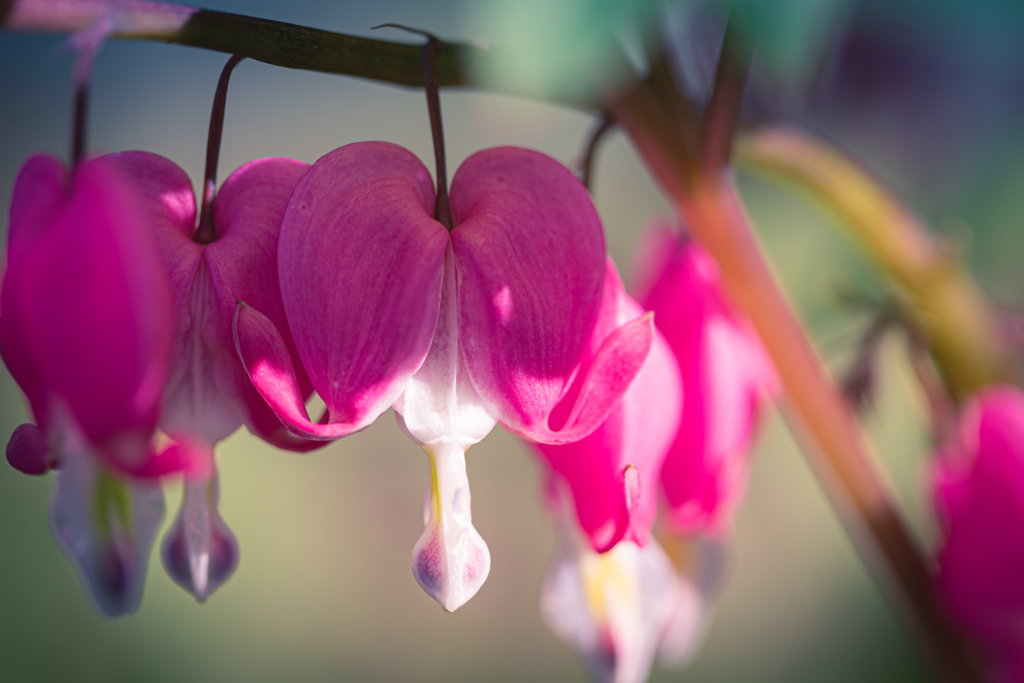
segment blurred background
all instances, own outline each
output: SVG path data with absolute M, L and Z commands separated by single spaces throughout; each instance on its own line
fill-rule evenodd
M 490 546 L 494 567 L 482 591 L 456 614 L 446 614 L 415 585 L 408 556 L 419 534 L 428 470 L 426 456 L 400 433 L 390 412 L 365 431 L 305 457 L 278 452 L 241 431 L 219 446 L 223 515 L 242 546 L 237 573 L 202 607 L 169 580 L 154 553 L 143 603 L 136 615 L 110 623 L 94 615 L 72 569 L 49 536 L 45 513 L 54 477 L 30 478 L 0 466 L 0 680 L 23 681 L 586 680 L 573 655 L 544 628 L 537 596 L 554 537 L 538 501 L 538 467 L 518 440 L 498 429 L 468 453 L 475 525 Z M 745 113 L 750 123 L 787 122 L 806 126 L 853 152 L 964 250 L 981 282 L 1008 311 L 1024 302 L 1024 77 L 1020 3 L 746 1 L 753 11 L 767 12 Z M 653 681 L 926 681 L 929 672 L 870 579 L 779 414 L 772 414 L 758 445 L 749 497 L 738 517 L 731 573 L 704 648 L 688 670 L 654 672 Z M 432 151 L 423 93 L 348 78 L 290 71 L 248 61 L 235 70 L 228 101 L 220 177 L 252 158 L 281 155 L 310 162 L 342 144 L 367 139 L 395 141 L 429 161 Z M 89 144 L 94 153 L 142 148 L 169 157 L 201 182 L 210 101 L 225 55 L 158 43 L 114 42 L 105 47 L 94 72 Z M 740 173 L 740 185 L 770 260 L 833 369 L 846 368 L 868 318 L 839 304 L 839 290 L 882 291 L 877 275 L 829 216 L 787 187 Z M 573 28 L 646 8 L 609 2 L 491 2 L 388 0 L 366 3 L 317 0 L 211 0 L 204 6 L 361 35 L 379 23 L 396 22 L 433 31 L 443 38 L 534 46 L 559 34 L 569 46 Z M 7 204 L 19 165 L 36 150 L 68 156 L 70 57 L 60 37 L 0 34 L 0 195 Z M 573 167 L 595 120 L 583 112 L 486 92 L 444 91 L 442 98 L 450 174 L 478 148 L 509 144 L 537 148 Z M 934 527 L 921 486 L 928 447 L 923 404 L 906 365 L 903 345 L 895 338 L 883 347 L 878 396 L 863 420 L 888 477 L 922 543 L 934 543 Z M 669 209 L 623 135 L 612 132 L 598 157 L 593 193 L 606 228 L 610 253 L 626 272 L 641 227 Z M 686 70 L 686 89 L 697 101 L 704 97 L 722 25 L 721 6 L 680 3 L 654 16 L 676 43 L 673 59 Z M 4 369 L 0 374 L 0 437 L 28 419 L 18 388 Z M 167 484 L 168 526 L 180 501 L 180 483 Z M 620 36 L 634 55 L 638 32 L 623 29 Z M 544 79 L 542 58 L 520 76 Z M 407 41 L 402 34 L 377 31 L 373 36 Z

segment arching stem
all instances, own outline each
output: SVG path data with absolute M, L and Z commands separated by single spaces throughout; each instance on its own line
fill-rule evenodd
M 214 203 L 216 195 L 216 181 L 226 104 L 227 91 L 232 71 L 246 57 L 234 55 L 226 62 L 219 79 L 212 108 L 208 135 L 207 150 L 199 225 L 193 240 L 200 244 L 208 244 L 216 241 L 217 237 L 214 215 Z

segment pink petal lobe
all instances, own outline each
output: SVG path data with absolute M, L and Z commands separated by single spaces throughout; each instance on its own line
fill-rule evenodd
M 342 435 L 364 428 L 392 404 L 426 357 L 438 318 L 442 266 L 449 233 L 432 218 L 434 197 L 430 176 L 420 161 L 408 151 L 388 143 L 368 142 L 347 145 L 320 158 L 299 181 L 286 211 L 280 235 L 278 265 L 284 310 L 300 357 L 314 387 L 329 408 L 331 427 L 318 426 L 318 433 Z M 291 425 L 305 424 L 293 410 Z M 278 401 L 278 409 L 294 400 Z
M 501 422 L 513 431 L 530 437 L 553 438 L 546 422 L 551 409 L 563 397 L 584 356 L 601 304 L 605 252 L 602 225 L 586 190 L 564 166 L 544 155 L 529 150 L 507 147 L 481 151 L 464 161 L 453 179 L 451 194 L 453 220 L 456 226 L 451 235 L 459 278 L 459 301 L 463 352 L 473 384 Z
M 653 333 L 649 351 L 632 381 L 621 395 L 621 400 L 593 432 L 577 441 L 558 445 L 542 444 L 534 445 L 554 471 L 564 479 L 571 492 L 579 525 L 596 552 L 606 552 L 624 538 L 645 545 L 657 511 L 657 486 L 664 459 L 678 429 L 683 402 L 679 366 L 661 333 Z M 638 304 L 626 294 L 609 259 L 609 273 L 600 320 L 591 345 L 597 348 L 596 363 L 607 340 L 628 320 L 648 318 Z M 586 378 L 574 405 L 586 404 Z M 606 389 L 617 382 L 604 380 L 593 384 Z

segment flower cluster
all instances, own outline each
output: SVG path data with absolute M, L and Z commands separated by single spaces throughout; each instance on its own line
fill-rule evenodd
M 35 423 L 17 428 L 6 447 L 9 464 L 28 475 L 59 470 L 50 512 L 53 534 L 74 564 L 96 609 L 108 617 L 132 613 L 140 603 L 148 556 L 164 514 L 161 480 L 178 475 L 185 481 L 181 511 L 162 543 L 162 562 L 172 578 L 201 602 L 229 578 L 239 562 L 238 542 L 216 509 L 220 490 L 213 448 L 242 425 L 268 444 L 301 453 L 362 430 L 392 407 L 401 428 L 429 456 L 430 476 L 422 535 L 412 551 L 412 571 L 417 583 L 447 611 L 458 609 L 482 587 L 491 565 L 487 544 L 473 525 L 465 453 L 498 423 L 534 446 L 546 475 L 546 498 L 561 540 L 544 585 L 541 608 L 550 627 L 576 648 L 599 680 L 642 681 L 659 649 L 665 661 L 683 661 L 699 641 L 720 576 L 733 511 L 744 489 L 751 435 L 763 400 L 775 392 L 774 372 L 749 324 L 726 303 L 712 258 L 680 231 L 661 225 L 647 239 L 634 300 L 606 253 L 602 224 L 586 189 L 567 168 L 539 152 L 511 147 L 482 150 L 462 163 L 450 187 L 451 228 L 436 217 L 440 201 L 429 172 L 414 155 L 393 143 L 361 142 L 335 149 L 311 165 L 281 157 L 251 161 L 217 187 L 210 180 L 198 205 L 188 175 L 172 161 L 148 152 L 123 152 L 75 162 L 70 171 L 52 157 L 36 156 L 23 166 L 12 198 L 7 267 L 0 300 L 0 352 L 28 400 Z M 661 489 L 667 507 L 663 549 L 652 535 Z M 315 391 L 326 407 L 322 416 L 310 417 L 307 406 Z

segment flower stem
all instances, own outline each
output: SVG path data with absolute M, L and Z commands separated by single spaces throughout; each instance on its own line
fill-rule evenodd
M 591 190 L 592 176 L 592 171 L 597 148 L 607 134 L 615 125 L 615 121 L 613 117 L 606 112 L 598 121 L 597 125 L 588 137 L 587 143 L 583 157 L 580 163 L 580 171 L 581 181 L 587 190 Z
M 439 221 L 450 233 L 453 228 L 448 192 L 445 146 L 439 92 L 436 58 L 436 52 L 441 43 L 436 37 L 429 35 L 421 50 L 421 61 L 435 157 L 437 191 L 436 195 L 435 220 Z
M 217 240 L 214 216 L 214 204 L 216 193 L 217 172 L 224 120 L 228 87 L 232 70 L 246 57 L 234 55 L 226 62 L 219 79 L 212 107 L 208 136 L 202 202 L 199 224 L 193 240 L 200 244 L 209 244 Z

